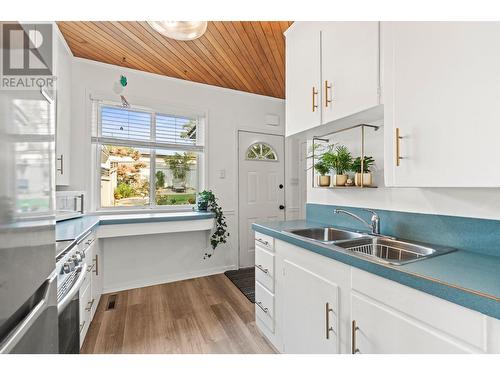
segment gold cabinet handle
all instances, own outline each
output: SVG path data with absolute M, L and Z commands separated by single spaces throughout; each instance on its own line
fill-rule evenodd
M 359 330 L 359 327 L 357 327 L 356 322 L 355 320 L 352 320 L 351 335 L 351 353 L 354 354 L 360 353 L 359 349 L 357 348 L 356 339 L 356 331 Z
M 318 107 L 318 105 L 316 103 L 316 96 L 318 95 L 318 91 L 316 90 L 314 86 L 312 88 L 312 112 L 316 112 L 315 111 Z
M 329 88 L 332 92 L 333 95 L 333 93 L 332 84 L 329 85 L 327 80 L 325 80 L 325 107 L 328 107 L 329 103 L 332 103 L 332 99 L 329 99 L 328 92 Z
M 329 340 L 330 338 L 330 332 L 335 332 L 333 328 L 333 327 L 330 326 L 330 313 L 333 313 L 333 309 L 329 307 L 331 306 L 330 305 L 327 301 L 325 308 L 326 319 L 326 339 Z
M 404 137 L 400 136 L 400 129 L 398 128 L 396 128 L 396 166 L 400 166 L 400 161 L 402 158 L 400 155 L 400 140 Z

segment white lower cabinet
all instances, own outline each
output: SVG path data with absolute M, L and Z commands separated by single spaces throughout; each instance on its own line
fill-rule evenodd
M 82 346 L 90 324 L 94 316 L 103 290 L 102 263 L 102 251 L 99 245 L 99 241 L 93 231 L 89 236 L 78 245 L 85 254 L 85 261 L 87 265 L 87 269 L 85 270 L 86 276 L 79 293 L 80 303 L 80 346 Z
M 393 353 L 500 353 L 500 321 L 477 312 L 387 279 L 372 274 L 279 240 L 274 240 L 273 247 L 260 254 L 258 259 L 262 266 L 273 264 L 272 283 L 265 286 L 259 281 L 265 274 L 259 275 L 256 284 L 256 300 L 262 304 L 256 307 L 257 326 L 280 353 L 354 353 L 358 354 Z M 272 284 L 274 293 L 269 290 Z
M 102 251 L 97 238 L 94 243 L 94 247 L 92 261 L 92 289 L 91 291 L 92 295 L 91 318 L 92 320 L 94 316 L 103 290 L 102 260 L 103 261 Z
M 474 353 L 478 351 L 472 349 L 468 346 L 410 317 L 402 314 L 386 306 L 368 298 L 353 293 L 351 311 L 353 321 L 352 326 L 352 354 L 429 354 Z
M 256 280 L 255 293 L 256 316 L 258 321 L 266 327 L 269 332 L 274 332 L 275 327 L 274 324 L 274 295 L 261 284 Z
M 339 344 L 337 339 L 338 329 L 338 313 L 339 309 L 338 296 L 338 285 L 332 281 L 320 275 L 313 270 L 302 267 L 286 259 L 284 265 L 283 289 L 284 293 L 283 304 L 283 348 L 286 353 L 309 353 L 314 354 L 339 353 Z
M 80 300 L 79 312 L 80 316 L 80 347 L 82 346 L 87 332 L 91 321 L 91 313 L 89 308 L 91 301 L 91 288 L 90 283 L 80 290 L 79 300 Z

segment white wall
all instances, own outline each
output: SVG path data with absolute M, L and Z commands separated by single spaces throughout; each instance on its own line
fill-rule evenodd
M 351 190 L 341 189 L 336 190 L 315 188 L 311 188 L 311 173 L 307 175 L 308 182 L 307 187 L 307 202 L 312 203 L 374 208 L 401 211 L 471 217 L 495 219 L 500 219 L 500 189 L 496 188 L 388 188 L 383 186 L 383 127 L 377 132 L 366 130 L 366 155 L 371 155 L 375 157 L 376 161 L 375 183 L 380 187 L 376 189 L 355 189 Z M 345 133 L 334 138 L 338 141 L 345 144 L 357 154 L 359 146 L 359 132 L 352 131 L 351 133 Z
M 145 236 L 129 236 L 100 239 L 100 245 L 103 250 L 103 285 L 105 293 L 186 279 L 224 272 L 226 270 L 235 268 L 234 253 L 224 248 L 218 248 L 214 256 L 209 259 L 203 259 L 204 250 L 208 245 L 208 237 L 205 230 L 196 232 L 159 234 L 152 234 Z
M 192 243 L 190 250 L 184 249 L 200 256 L 201 267 L 208 269 L 215 267 L 219 270 L 237 267 L 238 242 L 237 213 L 238 205 L 237 166 L 237 133 L 238 129 L 277 134 L 284 134 L 284 100 L 181 80 L 78 58 L 74 58 L 72 73 L 71 178 L 69 189 L 92 192 L 92 178 L 93 169 L 91 153 L 91 119 L 89 94 L 109 98 L 119 101 L 119 97 L 113 91 L 113 84 L 118 81 L 121 74 L 127 75 L 128 84 L 123 94 L 132 105 L 138 105 L 180 109 L 205 113 L 207 117 L 207 154 L 208 168 L 206 188 L 212 189 L 217 195 L 228 219 L 230 243 L 218 249 L 214 258 L 208 261 L 201 260 L 203 254 L 200 249 L 200 242 L 196 240 L 189 242 L 190 238 L 196 239 L 198 235 L 181 234 L 186 243 Z M 266 125 L 266 118 L 268 114 L 279 116 L 279 126 Z M 104 240 L 104 251 L 109 248 L 109 255 L 104 257 L 109 260 L 115 244 Z M 191 268 L 201 272 L 201 268 L 192 264 L 176 272 L 189 274 Z M 126 241 L 120 245 L 132 249 L 139 245 L 137 241 Z M 220 178 L 221 169 L 225 171 L 225 178 Z M 167 241 L 165 237 L 160 242 Z

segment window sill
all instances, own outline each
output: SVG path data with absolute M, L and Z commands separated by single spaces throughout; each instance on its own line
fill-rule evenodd
M 195 212 L 196 205 L 187 205 L 181 207 L 177 206 L 173 206 L 157 208 L 108 208 L 98 209 L 93 212 L 88 213 L 88 215 L 109 215 L 132 214 L 143 214 L 166 213 L 174 213 L 178 212 L 180 213 L 191 212 Z
M 98 237 L 103 238 L 166 233 L 173 233 L 195 231 L 207 231 L 212 229 L 214 224 L 214 214 L 210 212 L 199 212 L 195 211 L 187 212 L 180 212 L 157 212 L 125 213 L 110 215 L 100 216 L 99 222 Z

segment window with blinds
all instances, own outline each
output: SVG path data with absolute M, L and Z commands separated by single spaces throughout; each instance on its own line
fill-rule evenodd
M 101 128 L 102 136 L 105 137 L 125 139 L 141 141 L 147 141 L 151 140 L 151 136 L 152 114 L 150 113 L 136 111 L 113 107 L 102 107 L 101 112 Z
M 204 157 L 203 139 L 200 139 L 202 120 L 198 117 L 190 117 L 159 113 L 142 109 L 124 108 L 119 106 L 100 104 L 97 113 L 98 132 L 92 139 L 100 152 L 97 168 L 100 172 L 100 207 L 108 209 L 114 207 L 144 207 L 155 208 L 161 206 L 193 205 L 196 200 L 196 194 L 200 189 Z

